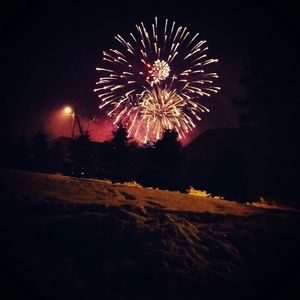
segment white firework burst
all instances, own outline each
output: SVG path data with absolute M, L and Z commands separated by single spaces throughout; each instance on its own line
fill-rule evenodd
M 101 101 L 100 108 L 106 110 L 108 116 L 114 118 L 116 122 L 123 121 L 130 128 L 129 133 L 141 141 L 147 138 L 155 139 L 160 138 L 163 130 L 173 128 L 177 130 L 181 137 L 195 127 L 195 121 L 200 119 L 200 113 L 208 110 L 200 102 L 202 97 L 209 97 L 212 93 L 216 93 L 221 89 L 212 83 L 218 77 L 217 73 L 208 71 L 209 65 L 216 63 L 218 59 L 209 58 L 207 54 L 208 48 L 205 40 L 201 40 L 198 33 L 193 35 L 188 31 L 187 27 L 177 26 L 175 22 L 170 22 L 166 20 L 158 27 L 158 20 L 156 17 L 151 27 L 146 27 L 143 22 L 136 26 L 136 33 L 130 33 L 126 39 L 119 35 L 115 37 L 120 47 L 103 51 L 103 58 L 101 66 L 97 68 L 101 76 L 95 89 Z M 164 117 L 158 118 L 160 114 Z

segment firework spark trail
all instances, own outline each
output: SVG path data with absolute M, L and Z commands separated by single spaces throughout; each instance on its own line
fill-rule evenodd
M 103 52 L 102 66 L 96 69 L 102 74 L 95 89 L 101 101 L 100 108 L 105 108 L 109 117 L 113 117 L 115 124 L 121 121 L 128 127 L 128 132 L 138 140 L 143 141 L 150 139 L 159 139 L 165 129 L 175 129 L 182 138 L 195 127 L 195 121 L 201 120 L 199 114 L 210 110 L 199 103 L 200 98 L 218 92 L 220 88 L 213 85 L 213 81 L 218 77 L 217 73 L 206 71 L 207 66 L 218 61 L 207 57 L 206 41 L 198 39 L 199 34 L 190 34 L 186 27 L 177 27 L 175 22 L 171 22 L 167 19 L 161 24 L 156 17 L 153 24 L 147 28 L 143 22 L 136 26 L 136 33 L 131 32 L 126 39 L 118 34 L 115 38 L 120 47 Z
M 158 86 L 157 88 L 147 91 L 142 99 L 140 106 L 140 110 L 142 117 L 142 122 L 147 123 L 147 127 L 154 129 L 156 139 L 160 138 L 162 134 L 164 129 L 174 129 L 179 132 L 179 137 L 185 137 L 185 133 L 189 132 L 194 128 L 192 120 L 189 116 L 184 110 L 190 111 L 193 115 L 199 110 L 199 106 L 191 106 L 184 98 L 179 95 L 174 91 L 170 92 L 167 90 L 161 90 Z

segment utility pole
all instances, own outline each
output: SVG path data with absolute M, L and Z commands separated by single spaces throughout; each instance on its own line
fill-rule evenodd
M 80 120 L 79 115 L 77 112 L 77 111 L 74 107 L 74 110 L 72 114 L 73 121 L 72 122 L 72 138 L 74 138 L 75 132 L 75 128 L 76 124 L 77 124 L 80 134 L 83 135 L 83 131 Z

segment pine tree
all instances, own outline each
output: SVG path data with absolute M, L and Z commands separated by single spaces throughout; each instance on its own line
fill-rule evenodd
M 90 137 L 90 135 L 88 131 L 83 132 L 83 133 L 76 136 L 71 145 L 70 152 L 71 167 L 71 171 L 72 175 L 79 176 L 87 176 L 90 174 L 92 167 L 93 160 L 92 151 L 92 143 Z
M 120 123 L 117 128 L 117 129 L 113 131 L 113 138 L 111 142 L 114 150 L 119 150 L 121 151 L 128 146 L 128 141 L 129 141 L 127 129 L 122 123 Z

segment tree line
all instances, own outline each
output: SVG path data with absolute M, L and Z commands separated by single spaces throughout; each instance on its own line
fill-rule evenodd
M 38 172 L 55 173 L 59 172 L 65 175 L 94 178 L 106 178 L 116 182 L 135 181 L 141 183 L 142 185 L 174 190 L 184 190 L 188 187 L 185 171 L 185 161 L 183 148 L 181 144 L 178 140 L 178 133 L 173 130 L 166 130 L 162 138 L 154 143 L 149 142 L 139 146 L 128 137 L 127 129 L 120 123 L 115 131 L 113 131 L 113 138 L 109 141 L 100 143 L 92 141 L 88 130 L 78 135 L 74 139 L 66 138 L 61 138 L 50 142 L 49 136 L 44 131 L 37 131 L 30 143 L 23 137 L 12 140 L 7 148 L 5 166 L 11 168 L 28 170 Z
M 61 173 L 65 175 L 90 178 L 110 179 L 114 182 L 136 181 L 144 186 L 173 190 L 185 191 L 192 186 L 197 189 L 205 190 L 212 195 L 222 196 L 226 199 L 242 201 L 254 200 L 264 195 L 274 196 L 280 200 L 294 199 L 296 186 L 293 172 L 285 172 L 290 169 L 290 164 L 282 166 L 280 160 L 272 158 L 279 148 L 271 148 L 272 144 L 267 141 L 261 129 L 253 129 L 249 137 L 242 129 L 236 129 L 244 139 L 233 139 L 228 148 L 222 148 L 214 134 L 210 137 L 209 147 L 201 145 L 192 149 L 195 153 L 201 152 L 196 158 L 191 158 L 190 153 L 186 151 L 178 140 L 178 135 L 176 131 L 166 130 L 161 139 L 153 143 L 149 142 L 142 145 L 138 145 L 128 138 L 127 130 L 121 123 L 113 133 L 113 139 L 101 143 L 92 141 L 88 131 L 78 135 L 73 139 L 69 138 L 61 138 L 51 141 L 45 132 L 39 131 L 35 134 L 30 142 L 23 137 L 12 139 L 7 143 L 6 154 L 1 156 L 4 167 L 50 173 Z M 214 160 L 208 160 L 207 155 L 221 149 Z M 295 157 L 290 155 L 291 160 Z

